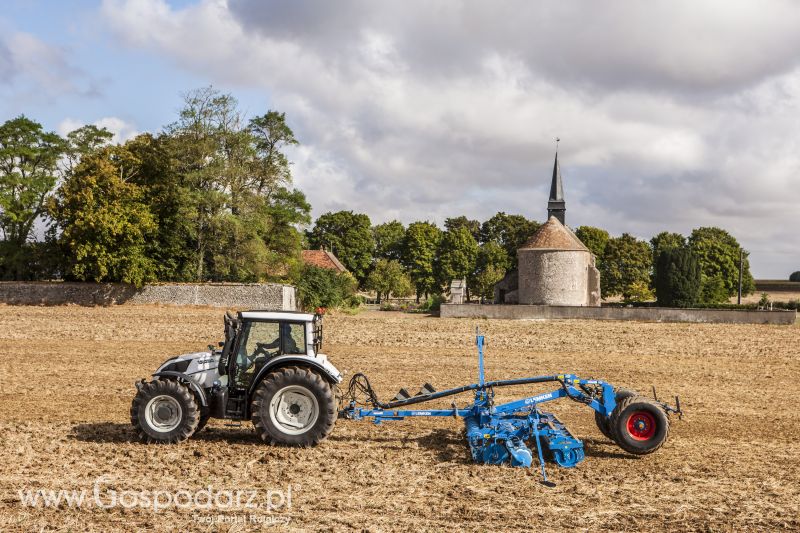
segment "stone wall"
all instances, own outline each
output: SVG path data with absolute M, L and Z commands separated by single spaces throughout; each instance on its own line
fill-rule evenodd
M 61 305 L 66 304 L 89 305 L 109 305 L 129 303 L 144 304 L 202 305 L 237 308 L 282 310 L 296 310 L 297 306 L 294 286 L 267 283 L 261 284 L 208 283 L 204 284 L 153 284 L 137 289 L 130 285 L 118 283 L 38 282 L 0 282 L 0 303 L 19 305 Z
M 535 319 L 583 319 L 606 320 L 626 320 L 660 322 L 686 322 L 709 323 L 794 325 L 796 321 L 796 311 L 773 311 L 663 308 L 589 307 L 523 305 L 486 305 L 474 304 L 456 305 L 442 304 L 439 315 L 444 318 Z

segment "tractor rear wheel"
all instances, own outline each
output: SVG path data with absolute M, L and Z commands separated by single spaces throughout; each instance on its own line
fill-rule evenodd
M 595 410 L 595 421 L 598 428 L 604 436 L 613 441 L 616 440 L 615 439 L 610 426 L 610 416 L 604 416 Z M 615 401 L 617 405 L 625 398 L 636 396 L 636 393 L 630 390 L 622 388 L 615 389 Z
M 312 446 L 317 444 L 332 432 L 337 416 L 337 406 L 332 386 L 318 374 L 310 369 L 299 367 L 285 367 L 276 370 L 267 375 L 257 388 L 251 405 L 252 421 L 258 434 L 264 441 L 280 444 L 304 446 Z
M 652 453 L 661 447 L 667 440 L 669 433 L 669 419 L 667 414 L 660 405 L 649 399 L 639 396 L 627 397 L 619 403 L 609 418 L 609 424 L 614 434 L 614 440 L 622 449 L 632 454 L 641 455 Z
M 131 421 L 140 439 L 147 443 L 176 443 L 186 440 L 196 431 L 200 418 L 200 411 L 192 391 L 185 385 L 174 380 L 155 380 L 140 386 L 133 400 L 130 411 Z

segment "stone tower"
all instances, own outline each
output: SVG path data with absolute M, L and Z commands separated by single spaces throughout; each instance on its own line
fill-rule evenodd
M 556 151 L 551 184 L 548 206 L 548 218 L 554 217 L 565 226 L 565 213 L 566 211 L 560 167 L 558 159 L 558 152 Z
M 600 280 L 599 273 L 595 266 L 595 257 L 581 242 L 572 231 L 560 222 L 555 216 L 551 216 L 547 222 L 518 250 L 518 300 L 519 304 L 570 306 L 600 306 Z

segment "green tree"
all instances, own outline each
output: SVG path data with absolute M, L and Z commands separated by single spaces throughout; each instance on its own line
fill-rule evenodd
M 637 239 L 630 234 L 624 233 L 621 237 L 609 239 L 605 249 L 601 269 L 601 290 L 604 297 L 616 295 L 622 295 L 624 301 L 638 301 L 649 299 L 652 295 L 648 290 L 652 268 L 652 256 L 650 248 L 646 242 Z
M 481 223 L 477 220 L 472 220 L 463 215 L 458 217 L 450 218 L 445 218 L 444 226 L 446 231 L 453 231 L 462 227 L 467 229 L 476 241 L 480 241 L 481 237 Z
M 701 270 L 697 259 L 689 248 L 685 246 L 670 246 L 665 248 L 659 253 L 656 265 L 655 289 L 658 305 L 668 307 L 690 307 L 696 304 L 700 298 L 701 284 Z
M 466 227 L 461 226 L 444 232 L 440 241 L 435 265 L 440 285 L 448 285 L 453 279 L 465 279 L 475 271 L 478 252 L 478 243 Z
M 271 111 L 246 122 L 235 98 L 209 87 L 187 93 L 178 120 L 166 129 L 165 136 L 170 161 L 163 175 L 172 180 L 167 186 L 156 187 L 160 200 L 157 210 L 163 216 L 178 213 L 185 221 L 177 226 L 174 237 L 163 236 L 158 245 L 164 245 L 161 255 L 171 257 L 166 269 L 177 277 L 184 278 L 189 271 L 193 280 L 216 280 L 249 281 L 267 278 L 286 278 L 300 254 L 302 237 L 295 225 L 309 223 L 309 206 L 303 194 L 291 188 L 290 164 L 282 149 L 298 143 L 281 112 Z M 170 239 L 178 239 L 177 234 L 186 244 L 186 250 L 177 250 Z M 189 269 L 185 264 L 188 259 L 194 264 Z M 154 173 L 150 180 L 159 178 Z
M 795 271 L 790 275 L 789 280 L 795 282 L 800 282 L 800 271 Z
M 370 269 L 375 248 L 375 244 L 370 219 L 366 214 L 357 214 L 350 211 L 326 212 L 316 220 L 314 227 L 307 235 L 311 248 L 318 248 L 323 247 L 332 251 L 359 282 L 360 286 L 365 282 Z
M 597 267 L 600 270 L 605 249 L 610 237 L 609 233 L 605 230 L 590 226 L 581 226 L 576 229 L 575 233 L 579 240 L 595 255 Z
M 45 214 L 45 205 L 47 197 L 54 189 L 58 176 L 58 164 L 67 149 L 67 143 L 55 133 L 44 131 L 42 125 L 23 116 L 19 116 L 0 125 L 0 235 L 13 248 L 20 249 L 27 241 L 31 234 L 36 219 Z
M 155 270 L 152 260 L 146 256 L 146 242 L 156 231 L 156 223 L 146 204 L 142 202 L 143 195 L 140 187 L 128 182 L 131 175 L 137 171 L 137 160 L 123 148 L 108 148 L 83 158 L 72 174 L 68 176 L 58 190 L 55 200 L 50 205 L 52 215 L 62 230 L 61 240 L 69 252 L 67 276 L 82 280 L 127 282 L 138 286 L 155 278 Z
M 468 285 L 473 293 L 483 300 L 487 299 L 492 300 L 494 295 L 494 286 L 503 279 L 510 265 L 510 261 L 507 252 L 496 242 L 491 241 L 481 245 L 478 252 L 476 263 L 476 269 L 468 279 Z
M 690 246 L 700 265 L 702 273 L 702 300 L 706 303 L 720 303 L 725 302 L 731 297 L 737 294 L 738 288 L 739 265 L 741 248 L 737 240 L 723 229 L 714 227 L 704 227 L 693 230 L 688 241 Z M 743 269 L 743 294 L 752 294 L 755 290 L 755 284 L 749 268 L 748 255 L 745 251 Z
M 652 286 L 655 290 L 658 276 L 659 258 L 663 251 L 682 248 L 686 246 L 686 238 L 681 234 L 664 231 L 653 237 L 650 241 L 650 245 L 652 250 L 653 262 Z
M 373 234 L 375 242 L 375 259 L 402 260 L 403 244 L 406 230 L 403 224 L 396 220 L 377 225 L 373 227 Z
M 355 304 L 354 300 L 357 282 L 349 272 L 339 273 L 331 269 L 323 268 L 311 265 L 298 266 L 293 276 L 293 282 L 297 289 L 299 300 L 303 309 L 311 311 L 320 307 L 329 308 L 351 307 Z
M 377 295 L 379 304 L 382 298 L 388 299 L 393 296 L 396 297 L 404 297 L 413 294 L 414 289 L 410 279 L 400 263 L 395 260 L 379 259 L 367 278 L 365 286 L 369 290 L 375 291 Z
M 516 268 L 517 260 L 517 249 L 523 244 L 538 230 L 541 225 L 537 222 L 529 220 L 520 215 L 508 215 L 503 212 L 499 212 L 481 225 L 481 243 L 496 242 L 505 249 L 511 262 L 511 268 Z
M 435 263 L 439 244 L 442 238 L 442 232 L 435 224 L 428 222 L 415 222 L 409 225 L 405 235 L 403 256 L 406 268 L 415 287 L 418 302 L 421 295 L 438 294 L 442 291 L 435 273 Z

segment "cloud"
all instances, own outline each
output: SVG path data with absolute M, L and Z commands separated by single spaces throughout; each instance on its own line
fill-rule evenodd
M 171 58 L 180 68 L 203 76 L 216 86 L 261 88 L 286 116 L 303 144 L 292 154 L 296 183 L 308 196 L 317 213 L 346 208 L 368 213 L 374 221 L 432 219 L 461 214 L 484 219 L 500 209 L 543 219 L 555 137 L 560 136 L 569 223 L 605 226 L 614 233 L 626 231 L 648 238 L 661 229 L 686 232 L 703 224 L 727 227 L 750 248 L 768 250 L 800 249 L 800 238 L 790 220 L 798 216 L 800 163 L 800 59 L 799 4 L 792 2 L 588 2 L 553 3 L 445 1 L 389 3 L 360 0 L 321 3 L 205 0 L 177 10 L 162 0 L 105 0 L 105 21 L 125 44 Z M 757 275 L 782 276 L 794 256 L 771 251 L 768 263 L 753 259 Z
M 137 136 L 140 132 L 137 130 L 135 125 L 117 117 L 103 117 L 91 123 L 99 128 L 104 128 L 114 135 L 112 143 L 123 143 Z M 78 120 L 71 118 L 66 118 L 59 123 L 56 130 L 58 134 L 64 136 L 71 132 L 88 124 L 88 122 Z
M 94 83 L 82 69 L 72 63 L 66 50 L 46 43 L 30 33 L 14 31 L 8 31 L 0 36 L 0 90 L 4 87 L 17 96 L 22 95 L 29 99 L 39 98 L 52 99 L 65 94 L 76 94 L 82 96 L 95 96 L 98 92 Z

